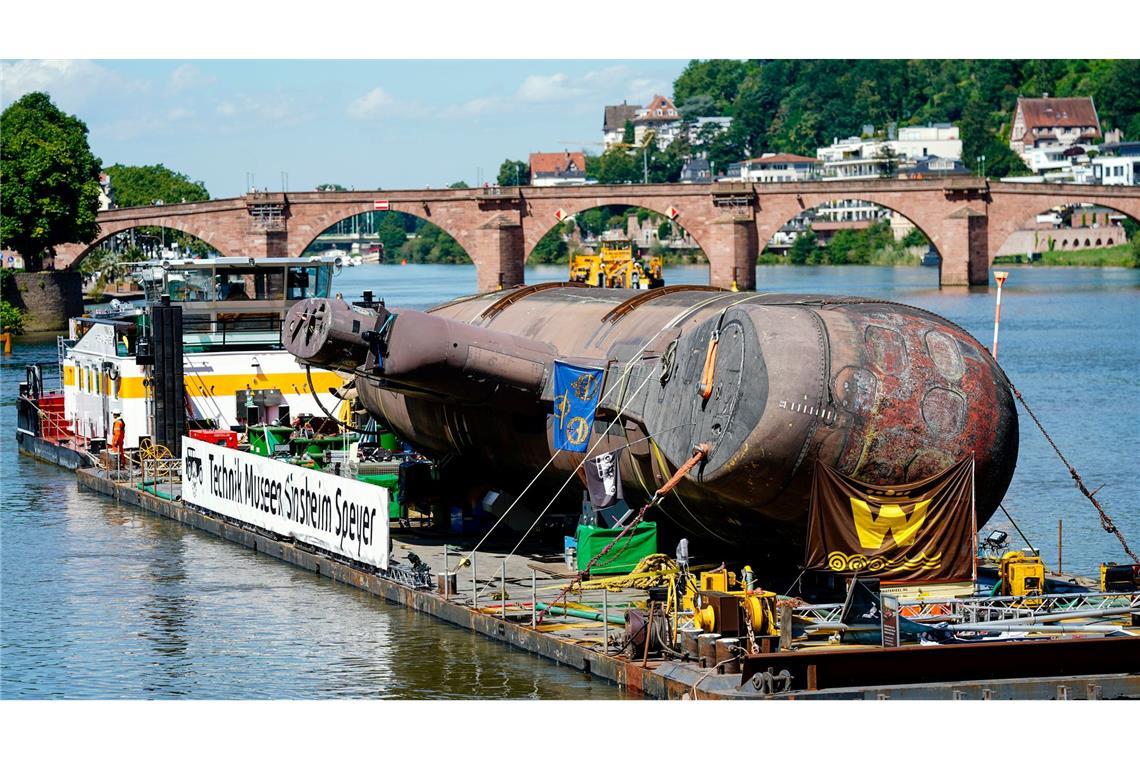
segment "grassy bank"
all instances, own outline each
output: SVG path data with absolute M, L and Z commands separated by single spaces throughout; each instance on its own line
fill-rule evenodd
M 1097 267 L 1140 267 L 1140 244 L 1129 243 L 1108 248 L 1074 251 L 1045 251 L 1037 261 L 1029 262 L 1027 254 L 1023 254 L 995 257 L 994 265 L 1007 264 L 1029 264 L 1033 266 L 1074 266 Z

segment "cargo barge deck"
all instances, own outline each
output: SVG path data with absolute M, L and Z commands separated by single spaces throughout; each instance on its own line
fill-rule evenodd
M 849 645 L 749 655 L 740 663 L 741 673 L 720 672 L 714 656 L 685 661 L 656 659 L 636 653 L 621 657 L 602 643 L 623 626 L 610 614 L 610 622 L 554 614 L 535 627 L 532 603 L 540 607 L 555 601 L 566 578 L 565 566 L 545 558 L 479 552 L 458 574 L 454 594 L 416 587 L 358 566 L 313 547 L 289 541 L 181 502 L 179 483 L 142 489 L 133 481 L 117 481 L 105 470 L 86 468 L 77 472 L 79 486 L 209 533 L 471 631 L 606 680 L 638 696 L 663 699 L 1111 699 L 1140 696 L 1140 639 L 1128 637 L 897 648 L 865 647 Z M 393 529 L 392 557 L 407 563 L 412 554 L 430 569 L 432 578 L 455 561 L 445 556 L 454 536 Z M 620 612 L 645 592 L 630 590 L 605 593 L 607 607 Z M 954 675 L 956 680 L 915 680 L 915 673 Z M 601 592 L 589 592 L 591 604 L 600 604 Z

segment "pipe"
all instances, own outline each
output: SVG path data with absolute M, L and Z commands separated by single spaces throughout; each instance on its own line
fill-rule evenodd
M 537 603 L 535 606 L 538 610 L 543 611 L 549 610 L 566 616 L 595 621 L 602 621 L 602 613 L 596 612 L 592 612 L 585 610 L 569 609 L 562 606 L 549 605 L 545 603 Z M 620 617 L 611 615 L 607 617 L 608 623 L 618 624 L 624 626 L 625 622 L 624 616 Z
M 1123 627 L 1108 625 L 1090 625 L 1086 626 L 1070 625 L 1018 625 L 996 624 L 960 624 L 949 626 L 940 630 L 963 631 L 998 632 L 1033 632 L 1056 633 L 1115 633 L 1124 631 Z

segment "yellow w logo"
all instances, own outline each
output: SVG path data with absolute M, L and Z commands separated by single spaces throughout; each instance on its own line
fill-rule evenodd
M 901 504 L 885 504 L 880 507 L 878 517 L 873 516 L 870 506 L 864 501 L 851 497 L 850 500 L 855 524 L 860 544 L 865 549 L 876 550 L 880 549 L 888 533 L 892 534 L 897 546 L 904 547 L 913 543 L 917 532 L 925 520 L 927 508 L 932 499 L 916 502 L 909 517 L 903 511 Z

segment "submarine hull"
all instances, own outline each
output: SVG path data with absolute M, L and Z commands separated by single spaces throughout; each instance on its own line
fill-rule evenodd
M 975 458 L 977 520 L 980 526 L 994 513 L 1013 476 L 1018 444 L 1017 414 L 1007 379 L 986 350 L 962 328 L 934 314 L 910 306 L 873 299 L 809 295 L 734 293 L 682 286 L 646 291 L 607 290 L 552 284 L 462 299 L 430 310 L 450 337 L 474 326 L 473 336 L 497 336 L 503 357 L 520 354 L 504 341 L 521 341 L 528 366 L 546 364 L 542 378 L 518 371 L 506 372 L 457 360 L 449 374 L 438 366 L 362 376 L 357 385 L 362 403 L 412 444 L 436 455 L 454 454 L 500 489 L 517 494 L 550 459 L 543 479 L 557 489 L 585 456 L 554 448 L 549 373 L 553 357 L 605 369 L 601 401 L 590 441 L 592 455 L 618 449 L 625 495 L 631 503 L 647 499 L 701 443 L 710 446 L 706 460 L 685 478 L 661 507 L 668 517 L 687 529 L 743 546 L 803 542 L 814 462 L 821 461 L 849 476 L 872 484 L 893 485 L 928 478 L 966 456 Z M 461 352 L 465 345 L 413 320 L 394 310 L 395 320 L 386 348 L 398 359 L 400 341 L 443 342 Z M 465 357 L 492 353 L 486 346 L 467 345 Z

